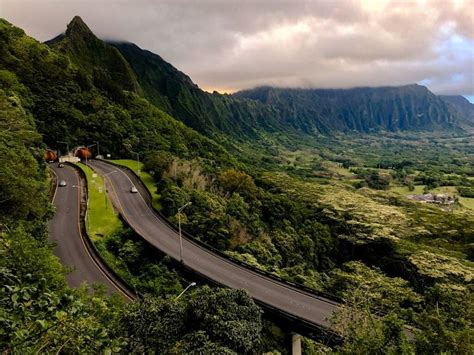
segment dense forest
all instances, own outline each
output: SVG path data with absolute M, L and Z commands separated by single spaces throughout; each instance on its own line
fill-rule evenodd
M 136 278 L 131 280 L 145 297 L 129 305 L 98 290 L 92 295 L 84 288 L 71 290 L 64 281 L 65 269 L 58 263 L 47 240 L 46 222 L 54 212 L 48 200 L 48 174 L 42 155 L 45 147 L 58 148 L 58 141 L 67 141 L 72 147 L 100 141 L 102 151 L 117 157 L 131 157 L 133 150 L 141 153 L 146 171 L 152 176 L 162 212 L 175 221 L 178 207 L 191 200 L 192 204 L 183 215 L 183 228 L 203 241 L 240 260 L 287 279 L 344 300 L 346 305 L 333 319 L 334 326 L 347 341 L 335 350 L 305 339 L 306 352 L 367 353 L 469 353 L 472 349 L 472 299 L 474 212 L 466 207 L 473 187 L 472 137 L 465 131 L 436 132 L 436 126 L 452 126 L 459 112 L 421 87 L 410 87 L 406 101 L 400 99 L 397 105 L 416 115 L 411 102 L 433 102 L 422 107 L 426 120 L 417 124 L 397 118 L 389 123 L 378 122 L 389 131 L 370 137 L 368 122 L 359 116 L 360 125 L 344 122 L 340 130 L 360 128 L 360 133 L 349 136 L 332 131 L 328 137 L 320 134 L 334 127 L 308 119 L 316 115 L 307 111 L 296 124 L 284 94 L 269 105 L 262 98 L 240 99 L 232 96 L 205 93 L 158 56 L 130 44 L 108 44 L 97 38 L 77 16 L 69 25 L 66 33 L 43 45 L 2 19 L 0 23 L 0 138 L 1 278 L 0 299 L 1 325 L 0 347 L 7 352 L 97 352 L 220 353 L 286 352 L 279 329 L 266 318 L 244 291 L 199 287 L 177 302 L 170 295 L 181 289 L 180 276 L 165 257 L 152 253 L 147 245 L 125 228 L 104 238 L 98 245 L 104 252 L 120 256 Z M 460 192 L 457 203 L 450 209 L 414 202 L 395 190 L 415 187 L 424 186 L 428 192 L 447 185 Z M 432 130 L 401 135 L 390 128 L 407 129 L 417 127 Z M 403 334 L 405 324 L 418 329 L 411 343 Z M 352 106 L 345 117 L 354 117 L 361 108 Z M 322 110 L 317 116 L 328 117 Z

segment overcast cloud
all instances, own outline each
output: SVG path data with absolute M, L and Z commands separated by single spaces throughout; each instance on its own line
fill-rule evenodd
M 209 91 L 215 90 L 229 92 L 261 85 L 301 87 L 340 87 L 398 85 L 416 82 L 427 86 L 436 93 L 474 96 L 474 0 L 391 1 L 379 0 L 355 1 L 346 0 L 320 1 L 235 1 L 67 0 L 0 0 L 0 16 L 25 29 L 28 34 L 42 41 L 49 39 L 64 31 L 67 23 L 76 15 L 80 15 L 93 31 L 101 38 L 129 41 L 158 54 L 191 77 L 199 86 Z

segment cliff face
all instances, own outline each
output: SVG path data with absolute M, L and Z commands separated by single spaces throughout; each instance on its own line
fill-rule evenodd
M 156 54 L 140 48 L 134 44 L 121 42 L 110 42 L 110 44 L 117 48 L 130 64 L 137 76 L 139 82 L 148 100 L 160 108 L 198 131 L 208 134 L 220 132 L 239 137 L 256 137 L 259 130 L 271 131 L 284 128 L 279 125 L 277 115 L 266 105 L 254 101 L 240 100 L 229 95 L 223 95 L 216 93 L 208 93 L 202 90 L 184 73 L 180 71 Z
M 459 112 L 466 120 L 468 124 L 474 125 L 474 105 L 470 102 L 464 97 L 460 95 L 442 95 L 441 98 Z
M 461 119 L 459 114 L 453 110 L 440 98 L 432 93 L 425 87 L 417 85 L 408 85 L 399 87 L 362 88 L 346 89 L 283 89 L 267 87 L 263 87 L 236 93 L 234 97 L 256 100 L 271 106 L 279 111 L 281 118 L 288 124 L 309 133 L 313 131 L 328 132 L 332 130 L 369 132 L 381 129 L 393 131 L 404 130 L 433 129 L 443 127 L 452 127 Z

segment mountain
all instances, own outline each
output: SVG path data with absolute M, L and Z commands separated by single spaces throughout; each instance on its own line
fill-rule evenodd
M 67 55 L 74 64 L 91 78 L 95 86 L 105 91 L 116 100 L 120 100 L 122 90 L 130 91 L 145 98 L 155 106 L 206 136 L 216 138 L 224 136 L 239 140 L 262 140 L 266 133 L 281 133 L 285 135 L 345 132 L 375 132 L 379 130 L 397 131 L 402 130 L 430 130 L 454 128 L 463 120 L 463 114 L 452 105 L 432 93 L 425 87 L 417 85 L 394 87 L 339 89 L 288 89 L 264 87 L 239 92 L 233 95 L 204 92 L 186 75 L 164 60 L 158 55 L 127 42 L 104 42 L 97 38 L 79 17 L 74 17 L 65 33 L 48 42 L 52 48 Z
M 11 83 L 18 83 L 16 93 L 23 98 L 23 107 L 30 112 L 45 143 L 52 148 L 62 148 L 61 142 L 68 142 L 70 147 L 100 142 L 101 150 L 113 155 L 130 156 L 132 151 L 148 152 L 158 150 L 170 151 L 175 154 L 184 156 L 209 157 L 216 160 L 229 161 L 229 156 L 222 147 L 171 117 L 140 96 L 141 90 L 130 67 L 118 50 L 97 39 L 82 21 L 77 17 L 69 24 L 67 32 L 51 44 L 52 48 L 29 37 L 23 31 L 0 18 L 0 89 Z M 82 47 L 85 53 L 78 53 Z
M 127 61 L 116 48 L 97 38 L 79 16 L 75 16 L 68 25 L 65 33 L 58 36 L 51 40 L 46 42 L 49 46 L 62 53 L 68 56 L 75 65 L 79 67 L 92 77 L 93 81 L 96 86 L 104 88 L 111 92 L 125 90 L 134 92 L 138 94 L 143 94 L 135 74 Z
M 361 88 L 345 89 L 292 89 L 264 87 L 238 92 L 233 95 L 238 98 L 252 99 L 272 107 L 279 112 L 281 118 L 287 124 L 308 133 L 317 132 L 329 133 L 334 130 L 343 131 L 349 131 L 370 132 L 382 129 L 392 131 L 405 130 L 434 129 L 444 127 L 453 127 L 460 118 L 458 113 L 450 108 L 443 100 L 432 93 L 425 86 L 415 85 L 396 87 Z
M 474 105 L 470 102 L 464 97 L 460 95 L 441 95 L 440 97 L 446 102 L 451 105 L 460 113 L 466 118 L 468 122 L 474 124 Z
M 133 43 L 119 42 L 108 42 L 113 46 L 127 59 L 135 73 L 146 97 L 154 104 L 169 114 L 181 120 L 189 126 L 201 132 L 212 135 L 217 132 L 223 132 L 240 138 L 257 137 L 259 128 L 268 131 L 274 131 L 282 128 L 277 120 L 277 115 L 268 107 L 259 103 L 245 100 L 239 100 L 229 95 L 222 95 L 216 92 L 211 94 L 202 90 L 186 75 L 164 60 L 158 55 L 140 48 Z
M 153 103 L 171 115 L 200 131 L 207 134 L 215 130 L 238 136 L 253 135 L 260 131 L 275 132 L 279 131 L 313 133 L 317 132 L 328 133 L 335 131 L 348 131 L 370 132 L 382 129 L 391 131 L 432 129 L 454 127 L 460 119 L 459 113 L 425 87 L 418 85 L 410 85 L 398 87 L 358 88 L 345 90 L 301 89 L 282 89 L 263 87 L 239 92 L 231 96 L 204 92 L 185 74 L 181 72 L 152 52 L 142 49 L 132 43 L 116 42 L 110 44 L 116 47 L 128 61 L 134 70 L 146 97 Z

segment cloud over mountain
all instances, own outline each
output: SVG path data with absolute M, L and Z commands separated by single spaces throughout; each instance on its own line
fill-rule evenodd
M 470 0 L 396 1 L 378 0 L 356 1 L 343 0 L 333 1 L 135 1 L 110 0 L 96 1 L 64 0 L 59 7 L 58 1 L 4 0 L 0 9 L 2 17 L 26 29 L 28 33 L 42 40 L 50 39 L 60 32 L 73 15 L 80 14 L 99 36 L 110 39 L 128 40 L 159 54 L 188 74 L 203 88 L 232 91 L 262 85 L 309 87 L 349 87 L 356 86 L 397 85 L 416 82 L 426 85 L 436 93 L 474 95 L 474 3 Z

